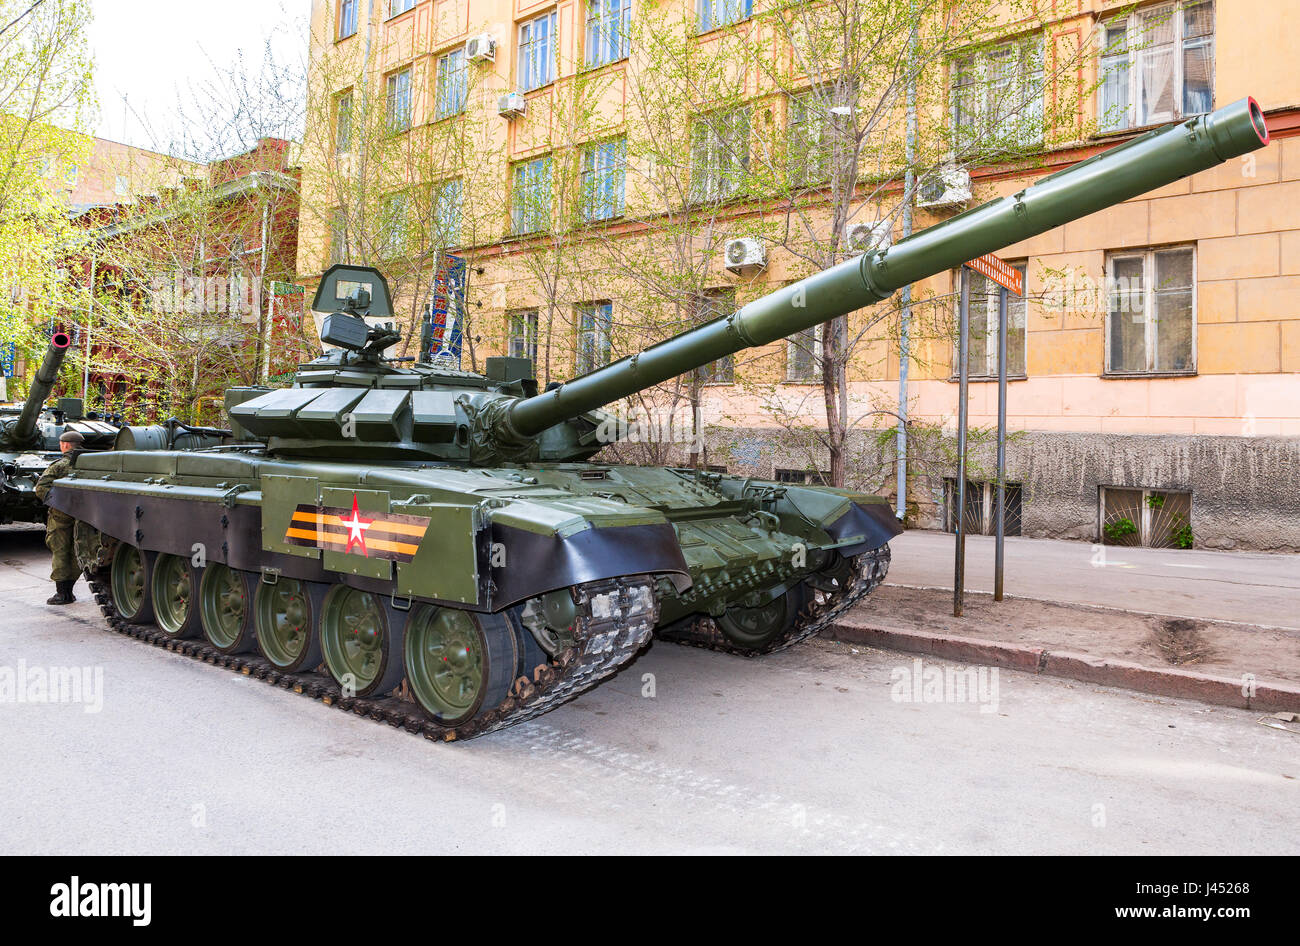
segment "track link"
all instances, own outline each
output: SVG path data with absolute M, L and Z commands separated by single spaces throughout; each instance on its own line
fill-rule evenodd
M 867 596 L 882 583 L 887 573 L 891 558 L 890 547 L 886 544 L 854 558 L 852 577 L 847 586 L 840 585 L 830 590 L 811 588 L 810 599 L 790 631 L 761 648 L 743 648 L 728 640 L 712 618 L 705 616 L 694 616 L 660 629 L 655 636 L 670 642 L 748 657 L 762 656 L 786 649 L 816 634 Z
M 647 607 L 646 601 L 654 602 L 653 583 L 643 576 L 588 583 L 577 587 L 578 618 L 574 645 L 534 668 L 530 676 L 517 677 L 506 699 L 498 706 L 456 727 L 441 726 L 426 717 L 413 702 L 391 695 L 365 698 L 347 695 L 327 673 L 313 671 L 283 672 L 257 653 L 223 654 L 202 638 L 177 640 L 168 637 L 155 626 L 129 623 L 117 613 L 110 594 L 107 569 L 84 572 L 98 605 L 112 630 L 165 650 L 249 676 L 329 705 L 433 740 L 446 741 L 471 738 L 507 727 L 542 714 L 586 691 L 630 662 L 650 640 L 658 617 L 657 603 Z

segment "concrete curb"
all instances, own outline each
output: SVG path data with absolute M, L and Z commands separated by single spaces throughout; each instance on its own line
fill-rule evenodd
M 904 652 L 919 653 L 962 662 L 983 664 L 1077 680 L 1094 684 L 1119 687 L 1171 698 L 1186 699 L 1264 712 L 1300 712 L 1300 685 L 1266 684 L 1247 678 L 1231 678 L 1187 671 L 1150 667 L 1131 662 L 1063 651 L 1056 652 L 987 640 L 936 634 L 930 632 L 880 628 L 840 621 L 831 625 L 826 636 L 836 640 Z

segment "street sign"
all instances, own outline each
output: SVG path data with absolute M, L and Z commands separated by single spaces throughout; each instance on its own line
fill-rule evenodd
M 981 257 L 968 261 L 965 265 L 1017 295 L 1023 295 L 1023 276 L 1018 270 L 994 254 L 987 254 Z

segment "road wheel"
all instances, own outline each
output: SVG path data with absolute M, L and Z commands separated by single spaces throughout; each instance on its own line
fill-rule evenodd
M 195 638 L 201 631 L 200 610 L 198 606 L 199 590 L 199 571 L 193 568 L 187 558 L 169 554 L 158 554 L 154 564 L 151 580 L 151 590 L 157 624 L 166 636 L 175 639 Z
M 137 624 L 148 624 L 154 620 L 154 612 L 150 592 L 150 557 L 142 550 L 122 542 L 118 547 L 112 560 L 110 580 L 111 597 L 117 613 L 127 622 Z
M 274 585 L 259 580 L 254 597 L 254 610 L 257 644 L 262 655 L 281 671 L 291 672 L 317 666 L 321 661 L 319 638 L 316 633 L 316 609 L 313 604 L 313 597 L 306 582 L 280 577 Z
M 252 595 L 249 587 L 254 579 L 249 575 L 219 563 L 212 563 L 203 570 L 199 592 L 201 625 L 207 640 L 222 653 L 231 654 L 249 651 L 255 649 L 254 615 Z
M 112 541 L 88 523 L 78 519 L 74 526 L 74 550 L 78 565 L 84 571 L 94 573 L 111 564 L 113 552 Z
M 718 627 L 730 642 L 745 650 L 761 651 L 794 629 L 800 611 L 804 605 L 805 595 L 804 585 L 800 584 L 769 602 L 753 608 L 732 607 L 716 620 Z
M 321 651 L 330 674 L 349 695 L 366 696 L 385 693 L 393 689 L 401 682 L 403 671 L 401 656 L 401 612 L 389 608 L 380 596 L 343 585 L 336 585 L 326 596 L 322 605 L 320 627 Z
M 462 723 L 479 713 L 494 708 L 504 700 L 519 669 L 519 640 L 503 614 L 487 615 L 421 604 L 413 612 L 407 627 L 405 654 L 405 669 L 411 694 L 430 717 L 439 723 L 450 726 Z

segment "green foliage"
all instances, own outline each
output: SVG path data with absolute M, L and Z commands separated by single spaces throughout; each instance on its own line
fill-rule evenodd
M 1125 517 L 1105 525 L 1103 531 L 1106 538 L 1110 543 L 1115 544 L 1130 536 L 1135 535 L 1138 531 L 1137 527 L 1131 519 Z
M 1174 547 L 1181 549 L 1191 549 L 1194 545 L 1194 535 L 1190 524 L 1185 517 L 1177 514 L 1174 518 L 1174 526 L 1171 530 L 1170 539 Z

